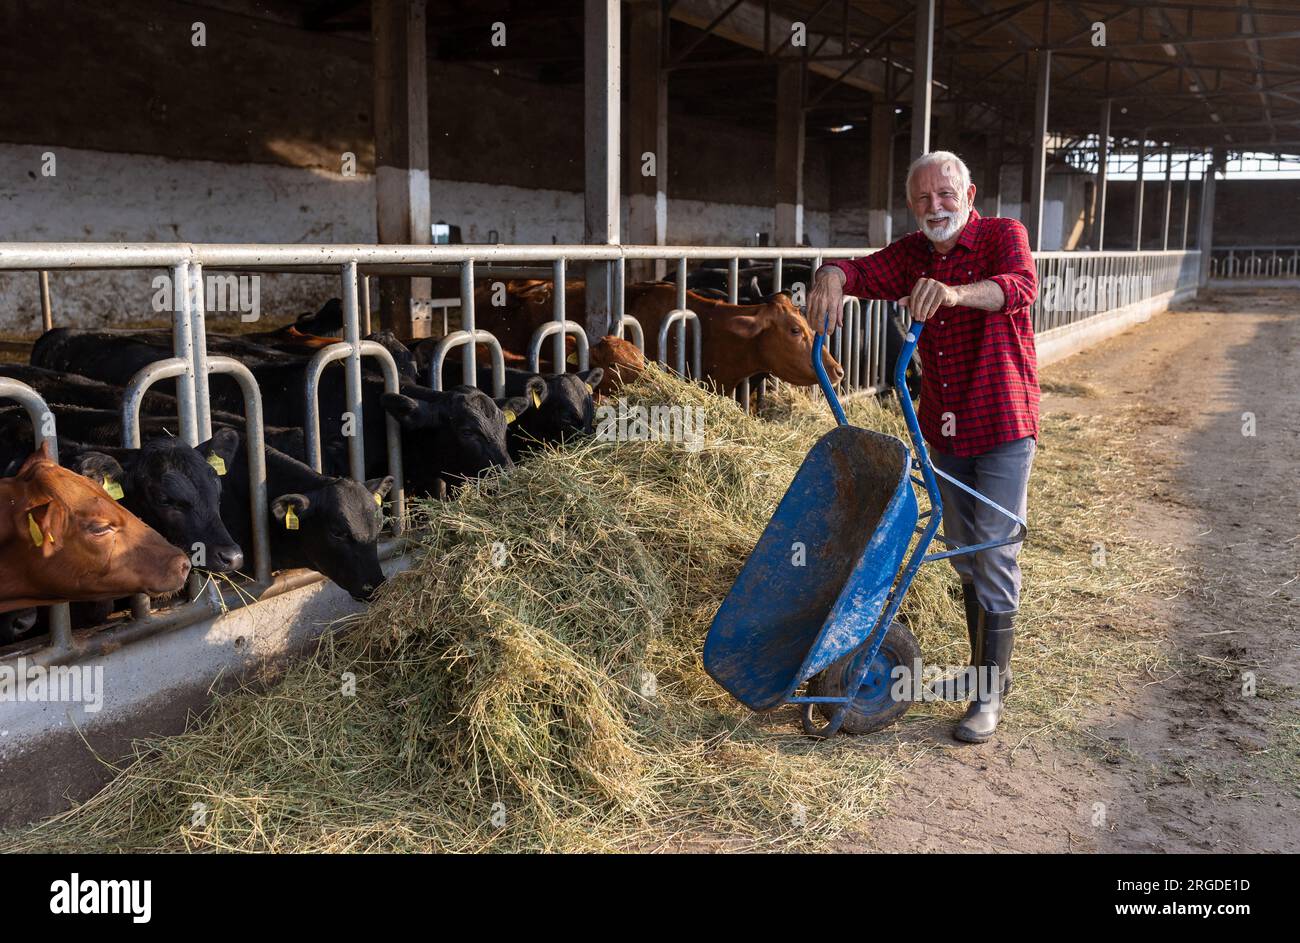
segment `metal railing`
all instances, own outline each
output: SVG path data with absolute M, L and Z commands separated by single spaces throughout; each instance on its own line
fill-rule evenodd
M 1035 254 L 1039 282 L 1038 295 L 1032 309 L 1035 334 L 1041 334 L 1169 293 L 1184 293 L 1196 289 L 1199 274 L 1200 251 L 1172 251 L 1066 252 L 1041 252 Z
M 139 405 L 148 384 L 164 377 L 175 377 L 181 436 L 192 445 L 212 436 L 208 376 L 213 373 L 232 373 L 244 392 L 251 481 L 255 580 L 233 605 L 242 606 L 315 580 L 308 576 L 282 577 L 271 583 L 260 392 L 251 371 L 233 358 L 207 356 L 203 271 L 335 274 L 341 281 L 344 317 L 343 339 L 318 351 L 310 361 L 304 388 L 306 463 L 321 468 L 319 381 L 327 362 L 343 361 L 346 410 L 353 414 L 355 435 L 347 441 L 350 475 L 364 481 L 365 457 L 362 417 L 362 357 L 377 358 L 390 393 L 400 382 L 392 356 L 381 345 L 362 339 L 362 329 L 370 327 L 370 277 L 460 274 L 460 330 L 447 332 L 436 346 L 427 382 L 438 389 L 446 352 L 461 345 L 463 378 L 472 385 L 477 378 L 476 344 L 488 344 L 495 394 L 504 386 L 504 359 L 498 339 L 474 325 L 475 273 L 551 275 L 554 286 L 563 286 L 569 262 L 611 262 L 613 298 L 607 331 L 627 338 L 653 359 L 671 363 L 681 374 L 700 378 L 702 330 L 698 312 L 692 311 L 686 282 L 691 262 L 726 261 L 728 300 L 740 300 L 740 259 L 771 263 L 771 290 L 782 291 L 788 263 L 803 260 L 815 271 L 825 259 L 860 257 L 876 251 L 868 248 L 691 247 L 542 245 L 538 246 L 369 246 L 365 245 L 0 244 L 0 270 L 41 272 L 43 325 L 51 327 L 48 271 L 166 269 L 185 289 L 173 314 L 173 356 L 150 366 L 132 379 L 124 405 L 125 441 L 138 441 Z M 1034 309 L 1036 330 L 1046 331 L 1106 312 L 1111 304 L 1195 287 L 1198 252 L 1039 253 L 1039 279 L 1120 278 L 1128 292 L 1104 293 L 1102 307 L 1063 309 L 1040 298 Z M 888 332 L 897 307 L 893 302 L 846 300 L 844 327 L 831 338 L 832 352 L 844 368 L 843 394 L 885 390 L 890 374 Z M 215 600 L 212 590 L 187 605 L 116 626 L 70 647 L 65 626 L 39 654 L 49 661 L 91 653 L 214 616 L 229 602 Z M 629 261 L 677 260 L 677 299 L 654 338 L 647 338 L 640 322 L 626 311 L 625 265 Z M 533 334 L 528 355 L 535 368 L 547 337 L 552 340 L 554 370 L 566 371 L 565 336 L 583 329 L 566 317 L 564 289 L 556 287 L 552 320 Z M 394 481 L 395 532 L 401 530 L 404 507 L 400 433 L 390 416 L 386 418 L 387 460 Z M 578 369 L 586 369 L 586 334 L 578 342 Z M 444 314 L 458 299 L 438 299 Z M 747 380 L 736 393 L 748 401 Z
M 1217 279 L 1238 280 L 1294 280 L 1300 278 L 1300 246 L 1249 246 L 1213 247 L 1211 251 L 1210 277 Z

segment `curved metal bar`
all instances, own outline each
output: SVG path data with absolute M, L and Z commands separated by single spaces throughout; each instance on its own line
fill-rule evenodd
M 498 339 L 488 331 L 479 329 L 471 333 L 464 330 L 456 331 L 443 337 L 434 348 L 429 369 L 429 386 L 435 390 L 442 390 L 442 370 L 448 351 L 456 347 L 469 345 L 471 350 L 466 353 L 471 355 L 477 343 L 487 343 L 492 360 L 493 378 L 493 397 L 498 398 L 504 397 L 505 377 L 505 368 L 504 355 Z
M 259 387 L 253 374 L 244 364 L 232 358 L 221 356 L 208 358 L 208 372 L 231 375 L 240 387 L 245 406 L 245 444 L 248 462 L 250 494 L 250 512 L 254 549 L 254 577 L 260 583 L 266 584 L 270 582 L 271 566 L 269 539 L 268 504 L 269 499 L 267 483 L 262 402 Z
M 305 412 L 304 430 L 307 462 L 318 472 L 322 471 L 322 448 L 320 428 L 319 385 L 325 366 L 334 361 L 346 358 L 351 352 L 351 345 L 342 342 L 321 349 L 309 361 L 306 369 Z M 405 504 L 400 425 L 393 416 L 385 414 L 385 427 L 389 474 L 393 476 L 394 533 L 401 533 L 405 519 Z M 379 361 L 385 382 L 385 393 L 400 393 L 400 374 L 391 353 L 379 343 L 363 339 L 359 344 L 361 357 L 373 357 Z
M 624 314 L 611 326 L 611 333 L 620 338 L 625 336 L 627 327 L 632 329 L 632 342 L 644 355 L 645 347 L 644 330 L 639 321 L 631 315 Z
M 26 384 L 8 377 L 0 377 L 0 399 L 8 399 L 18 402 L 26 411 L 32 426 L 36 450 L 47 441 L 50 457 L 58 462 L 58 446 L 55 416 L 45 401 L 36 391 Z M 70 651 L 72 642 L 69 604 L 63 603 L 50 607 L 50 644 L 44 651 L 52 657 L 60 657 Z M 47 422 L 50 429 L 50 435 L 44 435 Z
M 143 399 L 150 387 L 159 380 L 183 376 L 189 368 L 189 362 L 176 357 L 172 357 L 146 365 L 131 378 L 124 391 L 122 407 L 122 441 L 124 447 L 134 449 L 141 448 L 140 423 Z M 179 419 L 183 431 L 186 426 L 182 415 Z M 198 445 L 195 432 L 195 441 L 187 441 L 191 446 Z M 187 384 L 180 381 L 177 385 L 178 390 Z
M 528 353 L 528 369 L 534 373 L 540 373 L 540 353 L 541 347 L 547 337 L 554 335 L 562 336 L 566 334 L 573 334 L 577 339 L 578 369 L 585 372 L 589 366 L 589 344 L 584 327 L 571 319 L 561 322 L 554 321 L 541 325 L 530 338 Z M 566 373 L 567 359 L 562 356 L 552 373 Z M 564 350 L 562 342 L 559 347 Z
M 658 361 L 667 366 L 667 342 L 668 330 L 675 324 L 679 324 L 678 336 L 679 340 L 676 371 L 685 377 L 685 342 L 686 322 L 691 322 L 693 326 L 692 363 L 694 378 L 698 379 L 701 374 L 701 329 L 698 316 L 688 309 L 678 308 L 668 313 L 660 327 L 658 338 Z

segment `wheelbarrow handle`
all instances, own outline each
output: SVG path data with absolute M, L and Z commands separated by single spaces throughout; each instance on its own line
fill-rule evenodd
M 915 445 L 925 454 L 914 412 L 911 407 L 910 399 L 906 394 L 906 370 L 916 348 L 923 326 L 923 322 L 915 322 L 910 327 L 895 368 L 894 387 L 900 391 L 900 399 L 908 400 L 904 412 Z M 822 390 L 838 423 L 843 426 L 849 424 L 842 405 L 825 369 L 823 353 L 827 335 L 816 333 L 812 356 L 812 363 Z
M 925 488 L 935 512 L 932 521 L 936 527 L 942 513 L 942 504 L 934 469 L 929 458 L 906 384 L 906 371 L 914 353 L 924 326 L 923 322 L 914 322 L 910 325 L 896 364 L 894 374 L 894 387 L 898 395 L 903 415 L 916 455 L 915 465 L 919 468 Z M 848 421 L 839 398 L 830 381 L 823 362 L 823 352 L 826 338 L 824 334 L 817 333 L 814 340 L 812 361 L 820 386 L 839 425 L 847 425 Z

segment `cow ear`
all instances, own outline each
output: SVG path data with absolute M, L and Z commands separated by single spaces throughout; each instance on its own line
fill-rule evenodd
M 524 387 L 523 395 L 533 408 L 539 408 L 549 395 L 550 386 L 546 379 L 537 374 L 527 380 Z
M 384 393 L 381 399 L 382 407 L 405 428 L 414 430 L 432 425 L 430 411 L 424 408 L 426 404 L 406 395 L 393 393 Z
M 365 483 L 366 488 L 378 499 L 384 498 L 390 491 L 394 483 L 394 478 L 391 476 L 386 476 L 382 478 L 368 479 Z
M 215 455 L 219 457 L 226 463 L 231 462 L 237 453 L 240 443 L 240 435 L 238 431 L 229 427 L 222 427 L 215 431 L 211 439 L 198 445 L 197 450 L 206 458 L 210 458 Z
M 24 529 L 28 531 L 34 545 L 38 546 L 43 556 L 47 557 L 53 554 L 62 544 L 68 516 L 66 504 L 52 497 L 46 497 L 41 503 L 30 506 L 27 511 Z
M 294 518 L 303 516 L 309 509 L 311 504 L 310 500 L 306 495 L 298 493 L 289 493 L 278 496 L 271 501 L 270 510 L 272 517 L 278 522 L 284 523 L 292 510 Z
M 586 371 L 578 374 L 588 387 L 593 392 L 600 384 L 604 376 L 604 368 L 594 367 Z
M 512 425 L 526 412 L 532 407 L 532 402 L 527 396 L 501 398 L 494 401 L 505 417 L 507 425 Z
M 121 465 L 116 459 L 103 453 L 92 451 L 86 451 L 75 455 L 69 460 L 66 467 L 75 472 L 98 483 L 120 480 L 124 473 Z
M 764 330 L 767 325 L 766 319 L 753 315 L 738 315 L 724 321 L 725 330 L 743 339 L 753 339 Z

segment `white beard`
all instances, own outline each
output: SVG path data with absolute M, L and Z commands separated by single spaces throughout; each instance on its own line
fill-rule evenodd
M 944 211 L 928 214 L 926 218 L 927 222 L 922 227 L 922 231 L 932 242 L 939 243 L 945 242 L 953 238 L 959 233 L 969 220 L 970 209 L 966 208 L 955 213 Z M 948 221 L 939 231 L 931 228 L 928 224 L 929 218 L 942 218 Z

